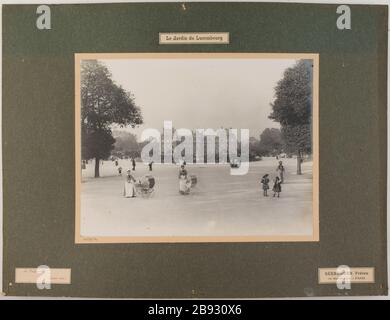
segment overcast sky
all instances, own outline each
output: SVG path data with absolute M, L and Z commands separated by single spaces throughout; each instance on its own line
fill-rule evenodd
M 150 60 L 131 59 L 125 60 L 121 59 L 101 60 L 109 69 L 112 73 L 113 80 L 134 95 L 136 104 L 141 108 L 144 124 L 136 129 L 128 129 L 139 137 L 144 128 L 154 128 L 162 130 L 164 120 L 172 120 L 174 129 L 185 128 L 191 129 L 200 128 L 208 128 L 217 129 L 223 127 L 240 129 L 244 128 L 250 130 L 250 135 L 258 138 L 260 133 L 267 127 L 279 127 L 279 124 L 267 118 L 271 111 L 270 103 L 274 100 L 274 88 L 283 75 L 284 70 L 294 64 L 296 60 L 278 59 L 215 59 L 204 60 L 190 59 L 160 59 Z

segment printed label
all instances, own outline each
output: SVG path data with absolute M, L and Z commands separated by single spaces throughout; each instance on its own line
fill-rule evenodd
M 192 33 L 159 33 L 159 44 L 229 44 L 229 33 L 225 32 L 196 32 Z
M 39 282 L 40 277 L 42 277 L 42 273 L 39 272 L 38 268 L 15 268 L 15 283 L 33 283 L 35 284 Z M 63 268 L 49 268 L 49 275 L 50 283 L 55 284 L 71 284 L 71 269 Z
M 351 283 L 375 283 L 375 268 L 369 267 L 358 267 L 354 268 L 349 268 L 349 271 L 344 270 L 340 272 L 335 268 L 318 268 L 318 274 L 319 284 L 336 284 L 338 280 L 342 277 L 346 278 L 346 276 Z

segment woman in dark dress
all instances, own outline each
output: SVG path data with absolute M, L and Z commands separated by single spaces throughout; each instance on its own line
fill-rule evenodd
M 191 182 L 188 179 L 188 175 L 187 171 L 184 166 L 183 164 L 179 172 L 179 190 L 180 194 L 188 194 L 190 191 Z
M 273 191 L 274 192 L 273 197 L 275 197 L 276 193 L 278 198 L 281 191 L 282 191 L 281 188 L 281 184 L 282 182 L 280 178 L 278 177 L 276 177 L 274 182 Z
M 267 197 L 268 196 L 267 191 L 269 188 L 269 180 L 268 176 L 270 175 L 266 174 L 262 177 L 261 184 L 262 182 L 263 196 Z

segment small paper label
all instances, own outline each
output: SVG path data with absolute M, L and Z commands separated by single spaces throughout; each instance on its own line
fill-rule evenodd
M 229 44 L 229 33 L 227 32 L 187 32 L 183 33 L 159 33 L 159 44 Z
M 375 268 L 369 267 L 358 267 L 354 268 L 348 268 L 348 270 L 343 269 L 339 270 L 336 268 L 318 268 L 318 274 L 319 284 L 336 284 L 340 278 L 348 279 L 351 283 L 375 283 Z
M 40 278 L 45 278 L 49 280 L 51 284 L 71 284 L 71 269 L 65 268 L 50 268 L 46 269 L 32 268 L 15 268 L 15 283 L 32 283 L 36 284 L 41 282 Z

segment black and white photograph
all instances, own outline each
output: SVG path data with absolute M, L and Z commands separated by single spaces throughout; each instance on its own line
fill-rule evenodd
M 76 54 L 76 242 L 203 242 L 318 241 L 318 59 L 318 54 L 167 54 Z
M 0 215 L 0 286 L 3 299 L 104 299 L 135 300 L 140 318 L 193 318 L 201 315 L 238 316 L 246 319 L 251 311 L 257 312 L 256 299 L 388 299 L 389 211 L 388 190 L 389 172 L 388 69 L 388 4 L 315 0 L 197 1 L 77 1 L 70 3 L 30 3 L 1 5 L 2 15 L 2 95 L 1 166 L 3 203 Z

